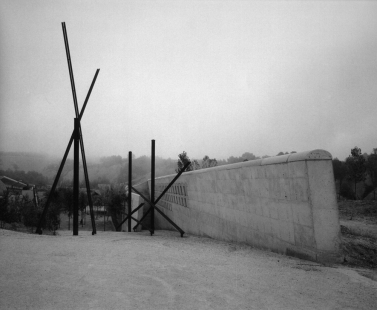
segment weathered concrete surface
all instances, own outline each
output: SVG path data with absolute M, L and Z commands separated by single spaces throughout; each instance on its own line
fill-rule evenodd
M 90 232 L 80 231 L 79 236 L 72 236 L 70 231 L 60 236 L 29 235 L 0 229 L 0 309 L 141 309 L 259 309 L 374 309 L 376 302 L 377 283 L 360 275 L 356 271 L 338 266 L 332 268 L 306 261 L 259 250 L 246 246 L 218 241 L 212 239 L 189 236 L 182 238 L 175 232 L 159 231 L 151 238 L 148 232 L 132 233 L 99 232 L 93 237 Z
M 143 201 L 140 196 L 134 193 L 132 193 L 131 198 L 131 209 L 132 211 L 138 207 L 140 203 L 144 202 Z M 143 214 L 143 208 L 141 208 L 132 215 L 133 218 L 140 220 Z M 128 219 L 126 222 L 122 224 L 121 231 L 127 231 L 128 233 Z M 137 224 L 132 218 L 131 223 L 131 231 L 133 231 L 133 227 Z M 142 227 L 139 225 L 136 230 L 138 231 L 138 232 L 142 230 Z M 122 218 L 122 220 L 127 216 L 123 215 Z M 126 213 L 128 213 L 128 209 L 127 208 Z
M 159 203 L 160 209 L 187 233 L 210 237 L 221 240 L 241 242 L 280 253 L 320 262 L 336 262 L 340 260 L 340 229 L 331 154 L 321 149 L 305 152 L 273 157 L 189 172 L 183 174 L 175 187 L 171 189 Z M 173 179 L 174 175 L 156 178 L 156 198 L 164 187 Z M 172 229 L 172 226 L 156 213 L 156 227 L 163 229 Z

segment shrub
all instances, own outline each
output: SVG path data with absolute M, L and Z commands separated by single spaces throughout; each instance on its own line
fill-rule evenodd
M 347 183 L 343 183 L 340 188 L 340 195 L 347 199 L 355 199 L 355 194 L 353 190 L 349 184 Z

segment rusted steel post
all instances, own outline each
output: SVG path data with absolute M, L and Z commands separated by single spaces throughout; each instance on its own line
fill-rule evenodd
M 155 140 L 152 140 L 152 145 L 151 164 L 151 201 L 154 205 L 155 198 L 154 200 L 155 192 Z M 152 234 L 154 234 L 155 227 L 154 226 L 154 207 L 155 206 L 151 205 L 151 226 Z
M 78 118 L 75 118 L 74 121 L 74 166 L 73 199 L 73 235 L 78 235 L 78 229 L 79 223 L 78 219 L 79 199 L 79 161 L 80 139 L 80 135 L 79 130 L 80 126 L 80 122 Z
M 128 173 L 128 194 L 127 198 L 128 210 L 128 214 L 131 215 L 132 208 L 131 209 L 132 199 L 132 152 L 130 151 L 128 155 L 128 162 L 129 166 Z M 128 232 L 131 232 L 131 216 L 130 216 L 128 220 Z

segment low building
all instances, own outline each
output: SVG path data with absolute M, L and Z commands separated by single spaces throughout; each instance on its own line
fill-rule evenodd
M 5 191 L 8 191 L 11 197 L 28 197 L 28 199 L 33 200 L 35 200 L 37 204 L 38 202 L 38 198 L 36 190 L 35 185 L 25 183 L 20 180 L 20 181 L 15 180 L 6 176 L 0 176 L 0 197 L 2 197 L 3 196 Z

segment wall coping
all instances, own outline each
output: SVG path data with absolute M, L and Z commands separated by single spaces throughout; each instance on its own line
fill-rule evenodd
M 301 152 L 297 153 L 293 153 L 279 156 L 275 156 L 262 159 L 257 159 L 244 162 L 237 163 L 224 165 L 208 168 L 187 172 L 184 173 L 184 175 L 188 175 L 204 173 L 209 171 L 238 169 L 238 168 L 254 166 L 263 166 L 267 165 L 287 163 L 292 162 L 305 161 L 328 160 L 332 160 L 332 155 L 327 151 L 320 149 L 316 149 L 314 150 Z M 172 176 L 176 176 L 173 174 L 164 176 L 158 177 L 157 176 L 156 180 L 161 179 Z M 150 179 L 147 180 L 150 181 Z

